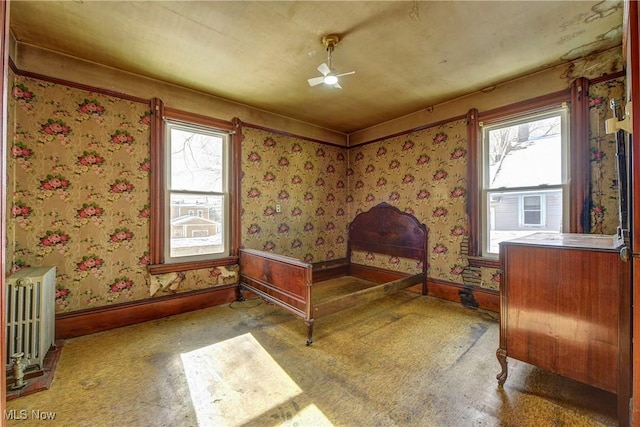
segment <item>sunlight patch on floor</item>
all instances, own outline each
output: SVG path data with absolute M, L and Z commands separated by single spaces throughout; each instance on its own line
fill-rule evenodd
M 181 354 L 182 362 L 199 426 L 241 426 L 263 417 L 268 418 L 275 408 L 287 402 L 294 401 L 303 392 L 297 385 L 251 334 L 247 333 L 224 341 Z M 321 410 L 314 405 L 308 405 L 299 411 L 286 417 L 283 426 L 292 425 L 302 422 L 306 425 L 331 426 Z

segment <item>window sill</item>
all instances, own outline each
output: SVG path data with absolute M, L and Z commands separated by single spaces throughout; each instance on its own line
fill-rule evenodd
M 467 257 L 469 264 L 469 266 L 473 267 L 477 267 L 492 268 L 498 269 L 502 268 L 501 264 L 499 259 L 495 258 L 481 257 L 475 257 L 469 256 Z
M 228 257 L 212 260 L 188 262 L 181 263 L 161 264 L 148 265 L 147 268 L 148 272 L 153 275 L 194 270 L 214 268 L 221 266 L 234 265 L 238 264 L 238 257 Z

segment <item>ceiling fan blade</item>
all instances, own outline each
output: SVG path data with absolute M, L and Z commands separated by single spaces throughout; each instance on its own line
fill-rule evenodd
M 341 73 L 343 74 L 338 74 L 337 77 L 345 76 L 348 75 L 355 74 L 355 71 L 350 71 L 352 72 Z
M 331 70 L 327 64 L 325 63 L 323 63 L 319 65 L 317 69 L 319 71 L 325 76 L 331 72 Z
M 324 82 L 324 77 L 315 77 L 313 78 L 308 79 L 308 82 L 310 86 L 315 86 Z
M 339 83 L 335 83 L 333 86 L 333 87 L 338 89 L 342 89 L 341 85 Z

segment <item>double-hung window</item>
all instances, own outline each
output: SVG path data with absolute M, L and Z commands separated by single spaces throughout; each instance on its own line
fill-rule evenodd
M 165 161 L 164 188 L 164 263 L 190 262 L 228 257 L 230 237 L 229 226 L 230 197 L 229 193 L 230 143 L 229 133 L 204 126 L 166 120 L 165 125 L 164 157 Z
M 569 213 L 568 129 L 566 107 L 482 125 L 482 183 L 481 187 L 482 237 L 482 253 L 486 256 L 498 256 L 500 242 L 536 232 L 561 232 L 568 229 Z
M 545 194 L 540 194 L 534 195 L 530 194 L 521 196 L 519 208 L 520 213 L 519 217 L 521 226 L 543 226 L 546 219 L 545 206 L 546 199 L 545 198 Z
M 241 123 L 237 118 L 230 122 L 202 115 L 164 107 L 162 100 L 155 98 L 151 100 L 150 194 L 149 207 L 150 228 L 149 232 L 150 244 L 148 272 L 155 274 L 211 268 L 237 263 L 237 251 L 239 239 L 239 200 L 237 193 L 241 178 L 237 172 L 240 168 L 239 146 L 241 138 Z

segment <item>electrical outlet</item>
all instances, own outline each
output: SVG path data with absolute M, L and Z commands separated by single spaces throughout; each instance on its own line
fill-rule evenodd
M 276 204 L 275 207 L 276 212 L 279 213 L 281 212 L 281 206 L 280 204 Z

